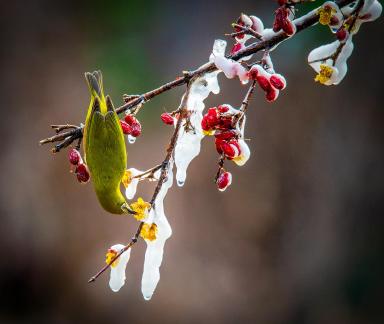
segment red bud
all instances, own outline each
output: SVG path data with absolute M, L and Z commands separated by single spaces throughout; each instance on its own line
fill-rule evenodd
M 164 124 L 169 125 L 173 125 L 174 123 L 174 117 L 172 117 L 172 115 L 168 113 L 165 113 L 161 114 L 161 120 L 162 120 Z
M 78 163 L 82 160 L 79 151 L 75 149 L 71 149 L 69 152 L 69 162 L 73 165 L 78 165 Z
M 217 180 L 217 184 L 218 188 L 220 191 L 224 191 L 227 187 L 231 185 L 232 180 L 232 176 L 230 172 L 223 172 L 219 177 Z
M 124 119 L 125 119 L 125 121 L 128 125 L 132 125 L 133 123 L 137 122 L 137 118 L 135 116 L 131 115 L 126 115 Z
M 121 128 L 122 126 L 123 133 L 127 135 L 127 134 L 131 134 L 132 130 L 132 128 L 127 122 L 120 120 Z
M 89 181 L 90 177 L 89 171 L 87 166 L 83 162 L 76 167 L 76 171 L 75 171 L 78 181 L 82 183 L 85 183 Z
M 267 77 L 260 75 L 258 76 L 257 77 L 257 81 L 260 87 L 265 91 L 269 91 L 271 89 L 271 85 L 270 82 Z
M 273 74 L 270 78 L 269 80 L 273 87 L 274 87 L 279 90 L 285 89 L 286 83 L 282 76 L 281 76 L 277 74 Z
M 132 129 L 130 135 L 134 137 L 137 137 L 141 135 L 141 130 L 142 132 L 141 125 L 137 120 L 136 122 L 132 123 L 131 128 Z

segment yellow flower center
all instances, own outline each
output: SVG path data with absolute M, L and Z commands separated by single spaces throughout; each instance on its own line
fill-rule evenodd
M 203 130 L 203 134 L 207 136 L 211 136 L 215 134 L 215 130 L 207 130 L 209 131 Z
M 130 183 L 131 183 L 132 179 L 132 172 L 128 170 L 126 170 L 123 176 L 121 181 L 125 188 L 127 188 Z
M 321 64 L 319 73 L 316 75 L 315 80 L 316 81 L 322 83 L 320 84 L 324 84 L 331 79 L 334 69 L 331 67 L 327 65 L 323 64 Z
M 139 196 L 138 200 L 130 205 L 131 209 L 135 212 L 134 216 L 138 221 L 142 220 L 147 216 L 148 210 L 151 206 L 151 204 L 145 201 L 140 197 Z
M 111 249 L 109 249 L 106 255 L 106 259 L 105 261 L 108 266 L 115 257 L 116 257 L 117 253 L 115 250 Z M 119 263 L 119 259 L 116 259 L 111 265 L 111 267 L 115 268 L 118 264 Z
M 336 9 L 331 6 L 327 5 L 318 9 L 319 19 L 319 23 L 323 25 L 329 25 L 333 16 L 337 12 Z
M 156 224 L 154 223 L 150 224 L 146 223 L 145 222 L 142 226 L 140 233 L 140 235 L 143 239 L 151 241 L 154 241 L 157 237 L 158 229 Z

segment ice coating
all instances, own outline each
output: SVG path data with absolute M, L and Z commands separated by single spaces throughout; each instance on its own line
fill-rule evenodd
M 136 140 L 136 137 L 132 136 L 133 135 L 128 135 L 127 138 L 128 138 L 128 142 L 131 144 L 134 144 Z
M 124 285 L 126 277 L 125 270 L 126 272 L 126 266 L 130 258 L 131 249 L 130 248 L 126 251 L 119 257 L 117 265 L 114 267 L 111 266 L 109 285 L 112 291 L 117 292 L 118 292 L 123 285 Z M 121 244 L 112 245 L 110 249 L 119 253 L 125 246 Z
M 127 188 L 126 189 L 125 194 L 128 200 L 129 199 L 133 199 L 136 193 L 138 184 L 140 180 L 138 179 L 140 178 L 132 178 L 138 175 L 143 173 L 143 171 L 133 168 L 131 168 L 127 170 L 132 173 L 131 174 L 132 179 Z
M 164 212 L 163 202 L 168 190 L 173 185 L 173 161 L 170 160 L 166 182 L 165 180 L 151 210 L 147 222 L 152 222 L 156 224 L 158 229 L 156 240 L 152 241 L 146 240 L 147 246 L 144 263 L 144 268 L 142 277 L 141 288 L 143 296 L 145 300 L 150 300 L 159 281 L 160 277 L 159 269 L 162 262 L 165 242 L 172 234 L 172 230 Z
M 381 15 L 382 11 L 382 6 L 379 1 L 375 0 L 366 0 L 357 20 L 356 19 L 355 25 L 351 32 L 352 34 L 356 34 L 359 30 L 361 26 L 364 22 L 370 22 L 375 20 Z
M 244 140 L 243 139 L 239 139 L 238 141 L 241 153 L 238 157 L 234 158 L 233 161 L 235 163 L 239 166 L 242 166 L 249 160 L 250 156 L 250 150 L 248 146 Z
M 189 123 L 186 127 L 182 126 L 179 131 L 179 137 L 175 149 L 175 164 L 177 169 L 176 174 L 176 178 L 178 186 L 183 186 L 185 182 L 187 174 L 187 169 L 192 160 L 200 153 L 201 141 L 204 136 L 201 125 L 201 123 L 203 116 L 203 111 L 205 107 L 204 100 L 208 97 L 210 93 L 218 94 L 220 90 L 217 78 L 220 71 L 213 71 L 215 72 L 208 73 L 196 79 L 191 85 L 186 105 L 189 112 L 190 112 Z M 212 54 L 210 58 L 214 59 L 216 54 L 220 56 L 225 52 L 226 42 L 222 40 L 215 40 Z
M 248 79 L 247 70 L 240 63 L 231 59 L 229 59 L 224 56 L 220 55 L 216 55 L 213 61 L 217 68 L 223 72 L 227 78 L 231 79 L 235 77 L 236 76 L 238 76 L 240 81 L 244 84 L 248 83 Z
M 335 53 L 340 44 L 338 40 L 326 45 L 321 46 L 311 51 L 308 57 L 308 61 L 311 67 L 319 74 L 321 64 L 322 65 L 327 65 L 332 67 L 334 71 L 331 77 L 324 85 L 336 85 L 340 83 L 345 76 L 348 70 L 347 65 L 347 60 L 353 52 L 353 47 L 352 36 L 346 42 L 336 60 L 335 65 L 331 58 L 329 58 L 324 61 L 320 59 L 328 57 Z

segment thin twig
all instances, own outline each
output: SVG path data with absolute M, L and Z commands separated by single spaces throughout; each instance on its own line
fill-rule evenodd
M 245 96 L 241 106 L 238 113 L 235 116 L 232 122 L 232 125 L 235 127 L 239 120 L 241 120 L 245 114 L 247 109 L 249 105 L 249 102 L 251 98 L 255 88 L 257 82 L 258 81 L 254 80 L 248 90 Z

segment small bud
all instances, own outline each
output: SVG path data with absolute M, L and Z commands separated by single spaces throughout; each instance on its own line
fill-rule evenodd
M 74 149 L 71 149 L 69 152 L 69 162 L 73 165 L 78 165 L 81 160 L 81 156 L 78 150 Z
M 231 185 L 232 179 L 232 174 L 229 172 L 223 172 L 219 177 L 216 182 L 218 187 L 219 191 L 225 191 L 227 187 Z
M 141 135 L 141 131 L 142 131 L 140 122 L 136 121 L 137 122 L 132 123 L 131 128 L 132 129 L 130 135 L 134 137 L 137 137 Z
M 347 38 L 348 34 L 347 30 L 345 28 L 341 28 L 336 32 L 336 36 L 339 41 L 343 41 Z
M 285 33 L 290 36 L 294 35 L 296 31 L 296 27 L 294 23 L 287 18 L 283 21 L 282 28 Z
M 270 78 L 270 80 L 269 80 L 273 87 L 274 87 L 279 90 L 283 90 L 286 86 L 286 81 L 284 77 L 282 75 L 278 74 L 273 74 Z
M 217 109 L 220 113 L 225 113 L 229 111 L 229 110 L 228 106 L 224 105 L 219 105 Z
M 222 131 L 218 133 L 215 134 L 215 138 L 217 138 L 221 140 L 230 140 L 236 138 L 237 134 L 235 130 L 228 130 L 226 131 Z
M 75 171 L 77 178 L 80 183 L 85 183 L 89 181 L 90 177 L 89 171 L 87 165 L 83 163 L 81 163 L 76 167 L 76 171 Z
M 134 116 L 130 114 L 126 115 L 124 119 L 125 119 L 125 121 L 128 125 L 132 125 L 133 123 L 137 122 L 137 118 Z
M 174 118 L 171 114 L 167 113 L 163 113 L 162 115 L 161 113 L 161 120 L 162 120 L 164 124 L 169 125 L 173 125 L 174 123 Z
M 233 55 L 242 49 L 245 46 L 241 43 L 235 43 L 230 52 L 231 55 Z
M 266 100 L 270 102 L 275 101 L 277 98 L 279 94 L 279 90 L 276 89 L 271 87 L 271 88 L 268 92 L 267 90 L 266 96 Z
M 131 126 L 126 122 L 121 120 L 120 119 L 121 128 L 122 126 L 123 133 L 127 135 L 127 134 L 131 134 L 132 130 Z
M 269 91 L 271 89 L 271 85 L 270 82 L 266 76 L 260 75 L 258 76 L 257 77 L 257 81 L 260 87 L 265 91 Z

